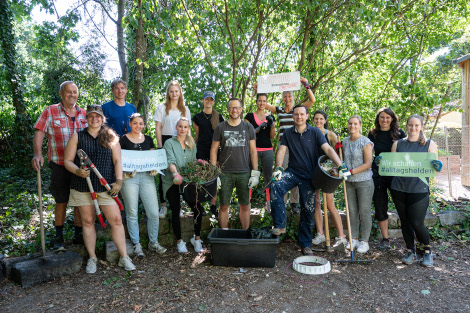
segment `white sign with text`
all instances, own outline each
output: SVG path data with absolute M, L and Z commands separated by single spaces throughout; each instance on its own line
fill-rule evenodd
M 296 90 L 300 90 L 301 86 L 300 77 L 300 71 L 284 73 L 260 76 L 257 79 L 257 93 L 270 93 L 288 91 Z
M 138 172 L 144 172 L 148 171 L 155 170 L 162 174 L 161 170 L 168 168 L 166 152 L 164 149 L 154 150 L 139 151 L 135 150 L 124 150 L 124 148 L 121 152 L 121 158 L 124 172 L 132 172 L 135 170 Z

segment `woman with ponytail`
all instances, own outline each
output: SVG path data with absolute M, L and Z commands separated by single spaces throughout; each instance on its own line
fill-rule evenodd
M 154 117 L 156 128 L 156 136 L 158 148 L 161 149 L 166 141 L 167 140 L 177 135 L 176 128 L 176 124 L 180 117 L 186 117 L 191 125 L 190 109 L 184 105 L 184 100 L 181 86 L 177 80 L 169 81 L 166 91 L 166 95 L 165 102 L 157 106 Z M 160 182 L 158 187 L 161 205 L 160 218 L 164 218 L 167 212 L 166 203 L 162 187 L 162 180 L 160 176 Z
M 415 236 L 424 247 L 423 259 L 421 265 L 428 267 L 433 265 L 433 262 L 430 245 L 430 237 L 429 232 L 424 223 L 425 216 L 429 205 L 429 186 L 422 181 L 419 177 L 394 177 L 391 184 L 391 192 L 392 198 L 400 218 L 403 237 L 405 241 L 407 249 L 406 255 L 402 259 L 403 264 L 411 264 L 416 261 L 417 257 L 415 250 Z M 431 140 L 427 140 L 423 132 L 423 118 L 418 115 L 411 115 L 407 120 L 406 125 L 408 136 L 393 143 L 391 152 L 431 152 L 438 156 L 438 151 L 436 143 Z M 431 163 L 436 171 L 442 170 L 442 163 L 438 160 L 432 160 Z M 375 163 L 380 163 L 380 158 Z
M 95 251 L 96 243 L 95 216 L 95 209 L 93 205 L 92 198 L 86 179 L 89 176 L 99 205 L 111 227 L 111 235 L 121 257 L 120 257 L 118 265 L 128 271 L 136 270 L 126 251 L 125 234 L 118 206 L 112 197 L 118 194 L 122 187 L 123 177 L 121 158 L 121 149 L 118 136 L 114 131 L 105 125 L 105 117 L 100 105 L 89 105 L 86 114 L 88 127 L 82 131 L 74 134 L 68 143 L 65 152 L 65 168 L 73 174 L 72 178 L 69 205 L 73 207 L 78 207 L 81 215 L 83 227 L 83 237 L 89 257 L 86 268 L 86 273 L 95 273 L 97 269 L 97 259 Z M 97 176 L 88 169 L 83 169 L 77 154 L 77 149 L 82 149 L 94 163 L 107 182 L 111 182 L 111 189 L 108 193 Z
M 196 141 L 197 153 L 196 158 L 208 161 L 210 160 L 210 152 L 214 130 L 219 123 L 224 121 L 224 118 L 213 108 L 215 101 L 215 94 L 211 91 L 205 91 L 202 98 L 203 110 L 195 115 L 192 119 L 196 137 Z M 216 205 L 216 197 L 213 197 L 210 208 L 213 215 L 218 216 L 218 211 Z
M 184 117 L 180 117 L 176 124 L 177 135 L 166 141 L 164 146 L 167 156 L 167 161 L 169 165 L 163 178 L 163 191 L 170 204 L 172 211 L 172 225 L 177 241 L 177 249 L 179 253 L 187 253 L 186 243 L 182 240 L 181 231 L 181 226 L 179 212 L 181 208 L 180 197 L 180 190 L 179 185 L 183 184 L 183 178 L 178 172 L 188 164 L 196 161 L 205 165 L 205 160 L 196 160 L 196 152 L 195 141 L 190 135 L 190 129 L 189 120 Z M 194 214 L 194 224 L 195 236 L 190 239 L 196 253 L 202 252 L 202 241 L 200 238 L 200 233 L 202 222 L 203 206 L 199 203 L 188 203 Z

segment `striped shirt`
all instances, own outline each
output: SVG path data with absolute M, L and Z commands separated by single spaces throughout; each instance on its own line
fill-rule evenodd
M 73 134 L 86 128 L 87 127 L 86 114 L 85 110 L 75 105 L 76 112 L 74 117 L 76 121 L 72 121 L 72 117 L 70 117 L 61 103 L 47 106 L 34 125 L 34 129 L 42 131 L 46 133 L 48 138 L 48 150 L 47 154 L 48 160 L 60 165 L 64 165 L 64 157 L 65 147 Z
M 294 126 L 293 111 L 293 110 L 286 112 L 284 108 L 280 107 L 276 107 L 276 112 L 278 116 L 279 122 L 279 132 L 281 137 L 284 131 L 284 130 Z

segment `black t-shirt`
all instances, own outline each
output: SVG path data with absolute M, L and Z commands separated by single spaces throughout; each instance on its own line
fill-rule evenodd
M 212 140 L 214 131 L 212 127 L 211 120 L 211 115 L 207 115 L 202 111 L 193 116 L 192 120 L 194 124 L 195 124 L 199 127 L 199 131 L 197 143 L 197 150 L 198 149 L 210 148 L 212 144 Z M 219 122 L 223 122 L 225 120 L 220 113 L 219 116 Z
M 266 124 L 267 122 L 267 127 L 261 130 L 257 133 L 256 134 L 256 147 L 259 148 L 272 148 L 272 145 L 270 135 L 270 131 L 273 125 L 273 121 L 274 117 L 271 115 L 272 119 L 269 118 L 265 118 Z M 254 113 L 247 113 L 244 119 L 250 122 L 254 128 L 256 128 L 261 124 L 258 124 L 255 120 L 255 118 Z M 262 123 L 264 120 L 260 122 Z
M 369 132 L 368 137 L 374 144 L 374 150 L 375 156 L 377 156 L 381 154 L 379 153 L 386 152 L 391 152 L 391 149 L 394 142 L 390 135 L 390 131 L 383 131 L 379 130 L 376 134 L 375 139 L 372 133 L 373 132 Z M 399 133 L 398 140 L 407 137 L 402 129 L 399 129 Z M 372 170 L 376 173 L 378 172 L 378 168 L 373 161 L 372 166 Z
M 133 150 L 144 151 L 152 149 L 152 148 L 155 149 L 155 146 L 153 141 L 151 137 L 146 135 L 144 135 L 145 137 L 144 141 L 141 143 L 134 143 L 130 141 L 126 134 L 125 136 L 120 137 L 120 144 L 122 149 L 127 150 Z

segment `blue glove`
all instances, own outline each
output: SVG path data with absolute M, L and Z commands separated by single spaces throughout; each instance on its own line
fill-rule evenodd
M 339 177 L 341 178 L 349 176 L 349 170 L 346 164 L 344 162 L 339 166 L 338 167 Z
M 281 179 L 284 169 L 281 167 L 276 167 L 273 173 L 272 180 L 272 182 L 279 181 Z
M 439 160 L 432 160 L 431 163 L 434 168 L 437 172 L 440 172 L 442 169 L 443 165 L 441 161 Z
M 374 160 L 374 163 L 378 166 L 380 166 L 380 161 L 381 163 L 382 156 L 378 155 L 380 156 L 376 156 Z

